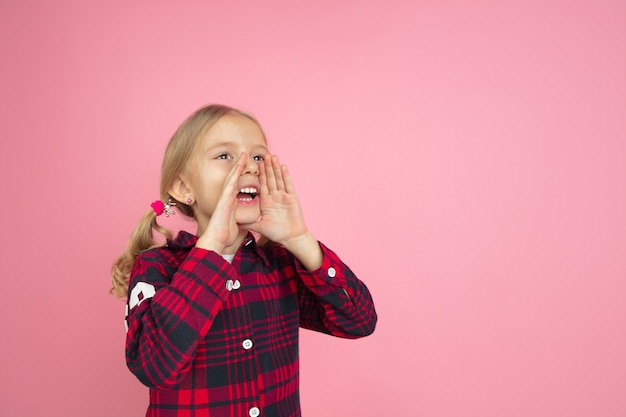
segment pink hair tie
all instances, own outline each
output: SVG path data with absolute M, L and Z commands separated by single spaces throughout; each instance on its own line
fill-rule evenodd
M 151 205 L 152 208 L 156 214 L 156 216 L 158 216 L 164 213 L 168 218 L 170 214 L 172 215 L 176 214 L 172 208 L 177 203 L 170 201 L 166 204 L 159 200 L 155 200 Z

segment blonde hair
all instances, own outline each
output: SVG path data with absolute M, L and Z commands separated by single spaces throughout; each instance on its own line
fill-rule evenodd
M 225 105 L 211 104 L 200 108 L 190 115 L 178 128 L 170 139 L 165 152 L 161 169 L 160 198 L 165 204 L 169 201 L 175 201 L 177 211 L 190 218 L 195 219 L 192 207 L 184 202 L 178 201 L 169 195 L 169 191 L 180 174 L 187 170 L 189 162 L 201 139 L 212 126 L 223 117 L 230 114 L 237 114 L 248 118 L 253 121 L 262 129 L 257 120 L 249 114 L 237 109 Z M 154 210 L 150 209 L 142 217 L 129 238 L 126 249 L 113 264 L 111 273 L 113 286 L 110 291 L 112 295 L 122 298 L 127 297 L 130 274 L 136 259 L 139 254 L 155 247 L 162 246 L 154 238 L 154 230 L 169 239 L 173 236 L 171 231 L 157 223 L 157 217 Z

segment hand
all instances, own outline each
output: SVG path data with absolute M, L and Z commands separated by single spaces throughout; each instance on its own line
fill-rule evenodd
M 305 224 L 299 201 L 286 165 L 281 165 L 277 156 L 268 154 L 259 167 L 260 218 L 254 223 L 240 225 L 245 228 L 259 233 L 271 240 L 284 245 L 290 240 L 306 234 L 308 230 Z
M 249 157 L 247 153 L 242 153 L 229 173 L 225 180 L 222 193 L 211 216 L 208 226 L 201 234 L 195 246 L 220 253 L 224 253 L 224 249 L 233 245 L 241 233 L 238 225 L 235 220 L 235 214 L 237 206 L 238 182 Z
M 282 245 L 288 250 L 309 270 L 315 270 L 321 266 L 323 258 L 321 249 L 317 241 L 309 231 L 305 224 L 300 204 L 293 185 L 292 180 L 285 165 L 281 165 L 277 156 L 273 156 L 268 154 L 259 168 L 260 198 L 260 218 L 254 223 L 239 225 L 242 227 L 259 233 L 269 239 Z

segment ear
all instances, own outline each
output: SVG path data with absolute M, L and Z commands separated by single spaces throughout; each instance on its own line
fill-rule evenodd
M 193 193 L 190 187 L 188 186 L 186 178 L 179 175 L 174 182 L 172 186 L 167 192 L 175 199 L 180 202 L 185 203 L 188 201 L 188 198 L 194 199 Z

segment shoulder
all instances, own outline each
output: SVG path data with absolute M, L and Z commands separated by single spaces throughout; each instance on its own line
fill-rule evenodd
M 176 239 L 169 240 L 161 246 L 151 248 L 141 253 L 136 257 L 131 277 L 131 281 L 135 278 L 141 280 L 150 280 L 159 277 L 169 277 L 173 276 L 196 243 L 188 238 L 189 234 L 181 235 L 180 232 Z
M 161 246 L 155 247 L 142 252 L 136 257 L 135 261 L 135 265 L 166 264 L 170 262 L 169 260 L 172 256 L 172 251 L 166 246 Z
M 175 258 L 166 246 L 149 249 L 139 254 L 136 258 L 131 274 L 130 282 L 131 286 L 137 281 L 162 281 L 164 277 L 172 275 L 172 271 L 176 269 L 176 265 Z
M 179 264 L 187 255 L 194 246 L 198 238 L 186 232 L 182 231 L 173 239 L 167 239 L 164 244 L 147 250 L 138 255 L 136 259 L 139 261 L 150 262 L 157 262 L 165 264 Z

